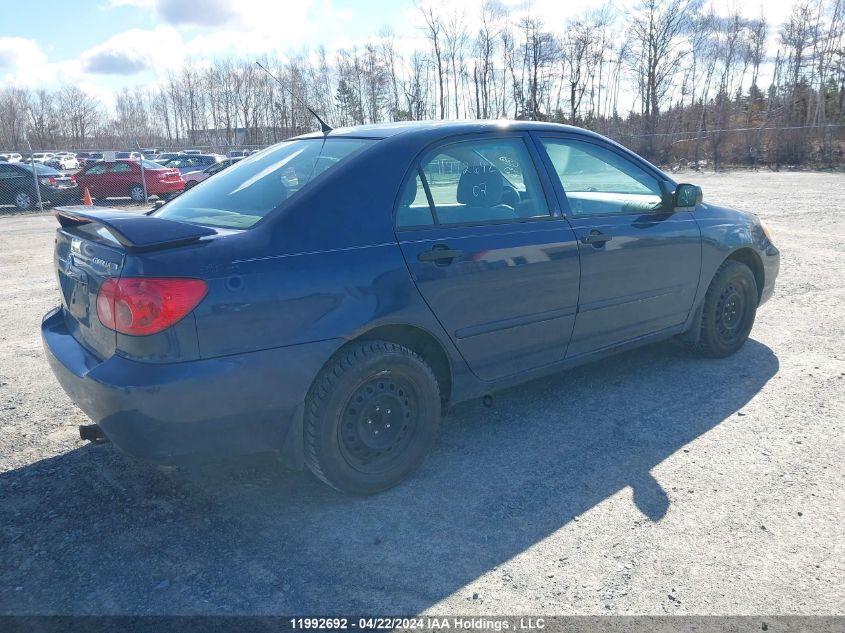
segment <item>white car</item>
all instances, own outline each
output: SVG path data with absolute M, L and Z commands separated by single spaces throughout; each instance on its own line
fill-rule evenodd
M 78 160 L 73 156 L 59 154 L 44 163 L 59 170 L 70 170 L 79 169 L 80 167 Z
M 18 153 L 5 153 L 0 155 L 5 158 L 6 162 L 13 163 L 21 162 L 22 156 Z
M 55 157 L 54 153 L 37 152 L 32 154 L 31 161 L 36 163 L 45 164 L 49 160 Z

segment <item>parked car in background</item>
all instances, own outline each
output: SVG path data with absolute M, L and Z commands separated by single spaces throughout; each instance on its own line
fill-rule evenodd
M 247 156 L 250 154 L 250 150 L 230 150 L 227 154 L 227 158 L 242 158 Z
M 84 167 L 95 163 L 99 161 L 103 160 L 103 152 L 92 152 L 81 162 L 81 166 Z
M 145 148 L 140 151 L 142 155 L 149 160 L 153 160 L 159 156 L 160 150 L 153 148 Z
M 141 158 L 141 154 L 136 151 L 120 151 L 115 153 L 115 159 L 128 159 L 137 160 Z
M 181 151 L 184 154 L 200 154 L 204 153 L 200 150 L 196 149 L 189 149 Z
M 183 154 L 179 152 L 160 152 L 153 160 L 156 162 L 163 164 L 173 159 L 183 156 Z
M 38 178 L 41 199 L 43 204 L 64 204 L 75 203 L 80 200 L 79 191 L 73 176 L 67 176 L 52 168 L 38 163 L 33 165 L 28 163 L 0 163 L 0 204 L 13 204 L 20 210 L 29 210 L 36 207 L 38 198 L 35 188 L 35 177 Z
M 58 155 L 46 161 L 44 164 L 59 170 L 74 170 L 79 169 L 80 166 L 78 160 L 74 156 L 61 154 L 63 155 Z
M 184 174 L 189 172 L 202 170 L 223 160 L 223 157 L 215 154 L 187 154 L 172 159 L 162 164 L 166 167 L 178 169 L 180 173 Z
M 102 199 L 116 197 L 130 197 L 133 201 L 140 202 L 144 200 L 144 189 L 143 182 L 146 182 L 147 195 L 168 199 L 182 192 L 185 187 L 185 183 L 177 169 L 166 168 L 156 163 L 143 159 L 144 179 L 142 181 L 141 168 L 142 161 L 133 159 L 118 159 L 113 162 L 100 161 L 87 167 L 76 175 L 79 191 L 88 190 L 93 199 Z
M 4 153 L 3 155 L 8 163 L 13 163 L 19 162 L 23 159 L 20 153 L 16 153 Z
M 181 175 L 185 181 L 185 190 L 189 189 L 213 175 L 241 160 L 243 157 L 237 157 L 233 158 L 228 158 L 201 170 L 187 172 Z
M 772 296 L 781 258 L 766 226 L 752 214 L 702 202 L 701 188 L 676 181 L 640 156 L 597 134 L 570 126 L 521 120 L 377 125 L 308 134 L 263 150 L 145 216 L 113 210 L 60 210 L 54 255 L 63 303 L 44 317 L 42 335 L 49 363 L 69 397 L 99 425 L 99 433 L 130 454 L 160 463 L 270 450 L 336 488 L 353 494 L 371 494 L 393 486 L 416 470 L 434 444 L 442 411 L 455 404 L 645 343 L 681 337 L 705 357 L 727 357 L 747 341 L 758 307 Z M 730 363 L 721 391 L 745 379 Z M 514 420 L 519 433 L 531 433 L 530 421 Z M 621 395 L 609 384 L 599 401 Z M 585 416 L 601 415 L 582 402 Z
M 32 162 L 36 163 L 45 164 L 49 160 L 55 157 L 55 153 L 41 152 L 36 152 L 31 154 L 28 158 L 28 162 Z

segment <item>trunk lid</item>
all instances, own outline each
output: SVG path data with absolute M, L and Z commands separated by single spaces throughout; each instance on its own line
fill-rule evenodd
M 57 233 L 54 257 L 62 303 L 64 319 L 69 331 L 80 344 L 100 358 L 105 358 L 114 353 L 116 342 L 116 333 L 102 325 L 98 317 L 96 304 L 99 288 L 107 278 L 119 276 L 124 264 L 124 254 L 117 243 L 104 230 L 93 225 L 60 229 Z M 109 245 L 110 240 L 115 244 Z
M 170 220 L 109 209 L 93 210 L 89 207 L 58 207 L 55 212 L 62 227 L 57 231 L 54 256 L 65 321 L 70 332 L 81 345 L 100 358 L 106 358 L 114 353 L 117 345 L 117 333 L 101 324 L 97 311 L 97 298 L 101 285 L 109 278 L 121 276 L 127 257 L 134 253 L 174 247 L 194 242 L 204 237 L 217 234 L 213 229 Z

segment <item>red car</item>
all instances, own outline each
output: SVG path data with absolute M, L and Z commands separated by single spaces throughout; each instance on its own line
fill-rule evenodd
M 142 183 L 141 162 L 136 159 L 119 159 L 112 162 L 96 162 L 75 175 L 80 193 L 87 188 L 92 198 L 128 197 L 137 202 L 144 202 L 144 189 Z M 159 164 L 143 159 L 144 175 L 148 197 L 154 195 L 166 199 L 176 196 L 184 190 L 185 184 L 178 169 L 164 168 Z

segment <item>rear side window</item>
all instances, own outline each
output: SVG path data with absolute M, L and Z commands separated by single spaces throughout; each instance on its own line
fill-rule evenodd
M 516 221 L 533 218 L 549 217 L 550 213 L 532 160 L 522 138 L 502 138 L 454 143 L 434 150 L 422 159 L 418 173 L 404 188 L 397 213 L 397 228 L 404 228 L 436 224 L 445 225 Z
M 376 141 L 371 139 L 334 138 L 290 140 L 239 162 L 197 188 L 190 189 L 152 215 L 159 217 L 224 228 L 249 228 L 296 194 L 311 181 L 338 165 Z

